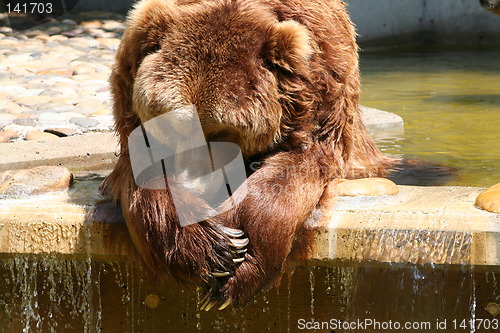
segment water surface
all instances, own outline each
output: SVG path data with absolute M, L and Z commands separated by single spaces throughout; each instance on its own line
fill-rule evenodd
M 459 176 L 448 185 L 477 186 L 489 186 L 500 182 L 500 48 L 485 50 L 455 50 L 451 51 L 415 50 L 400 50 L 365 52 L 361 53 L 362 90 L 361 104 L 396 113 L 405 120 L 405 133 L 403 137 L 380 140 L 379 145 L 384 152 L 428 160 L 458 168 Z

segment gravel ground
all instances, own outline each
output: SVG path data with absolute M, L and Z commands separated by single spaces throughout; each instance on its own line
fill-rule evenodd
M 13 31 L 6 22 L 6 14 L 0 14 L 0 142 L 9 142 L 23 140 L 38 140 L 85 133 L 91 131 L 112 131 L 113 121 L 111 109 L 111 99 L 108 81 L 116 50 L 125 27 L 123 15 L 101 12 L 70 14 L 31 29 L 22 31 Z

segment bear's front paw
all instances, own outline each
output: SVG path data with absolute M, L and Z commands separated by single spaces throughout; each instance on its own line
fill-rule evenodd
M 244 237 L 244 232 L 238 229 L 235 229 L 218 225 L 217 227 L 224 236 L 226 243 L 224 247 L 230 248 L 231 258 L 225 261 L 225 265 L 218 265 L 210 272 L 211 276 L 209 285 L 205 294 L 200 300 L 200 309 L 203 310 L 208 311 L 216 305 L 222 310 L 224 308 L 231 304 L 231 299 L 224 299 L 220 293 L 221 288 L 232 278 L 238 268 L 236 265 L 241 265 L 244 261 L 249 239 Z M 212 250 L 217 251 L 217 247 Z M 222 252 L 228 253 L 226 250 Z
M 235 306 L 242 306 L 252 299 L 265 285 L 266 280 L 262 271 L 255 258 L 250 253 L 246 253 L 244 262 L 241 263 L 232 276 L 228 277 L 224 285 L 217 289 L 210 289 L 200 301 L 200 309 L 207 311 L 215 307 L 221 310 L 232 304 Z

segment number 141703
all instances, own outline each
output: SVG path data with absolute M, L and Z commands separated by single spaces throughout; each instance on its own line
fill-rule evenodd
M 30 3 L 22 3 L 24 4 L 16 3 L 17 4 L 9 3 L 6 4 L 6 8 L 8 13 L 12 13 L 35 14 L 51 14 L 53 11 L 53 4 L 49 2 L 50 3 L 44 3 L 32 2 Z
M 496 330 L 500 328 L 499 320 L 495 318 L 496 319 L 484 319 L 456 320 L 452 320 L 453 329 L 463 329 L 467 330 L 472 329 L 482 329 L 489 330 L 493 329 Z

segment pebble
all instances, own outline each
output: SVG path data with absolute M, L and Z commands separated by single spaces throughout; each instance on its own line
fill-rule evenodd
M 77 22 L 71 19 L 65 19 L 60 22 L 65 25 L 70 25 L 72 26 L 77 25 Z
M 1 114 L 0 112 L 0 127 L 2 127 L 8 124 L 10 124 L 16 119 L 18 119 L 15 116 L 7 113 L 8 114 Z
M 57 124 L 66 123 L 71 119 L 73 118 L 80 117 L 84 117 L 83 115 L 73 112 L 43 112 L 45 113 L 41 113 L 38 117 L 38 122 L 41 126 L 52 127 Z
M 38 124 L 37 123 L 34 119 L 24 118 L 18 118 L 13 121 L 14 124 L 22 126 L 27 126 L 34 127 Z
M 54 97 L 62 94 L 62 93 L 57 91 L 51 90 L 45 90 L 40 93 L 40 96 L 45 96 Z
M 31 107 L 38 104 L 42 104 L 50 102 L 52 98 L 49 96 L 42 96 L 36 95 L 34 96 L 22 96 L 17 98 L 16 97 L 14 101 L 20 105 Z
M 81 26 L 86 29 L 95 29 L 100 28 L 104 25 L 103 24 L 102 22 L 97 20 L 92 20 L 94 21 L 84 21 L 80 23 Z
M 81 127 L 87 128 L 96 127 L 99 123 L 99 121 L 95 119 L 75 117 L 76 118 L 71 118 L 69 121 L 72 123 Z
M 399 193 L 399 189 L 395 183 L 388 179 L 384 178 L 361 178 L 363 179 L 347 180 L 340 180 L 337 185 L 336 191 L 337 195 L 342 196 L 371 196 L 394 195 Z
M 73 67 L 74 74 L 77 75 L 82 75 L 95 74 L 96 72 L 91 66 L 83 64 L 76 65 L 78 66 Z
M 74 135 L 78 133 L 76 130 L 67 128 L 48 128 L 43 132 L 49 133 L 55 135 L 59 137 L 63 137 L 70 136 Z
M 36 75 L 53 75 L 65 77 L 71 77 L 73 74 L 73 70 L 64 68 L 50 68 L 46 69 L 36 72 Z
M 28 141 L 42 140 L 58 138 L 58 136 L 50 133 L 37 131 L 33 131 L 33 132 L 28 133 L 25 138 Z
M 23 93 L 25 93 L 27 89 L 25 87 L 9 85 L 2 85 L 4 84 L 0 85 L 0 92 L 4 92 L 8 93 L 12 96 L 18 96 Z
M 15 132 L 21 137 L 26 137 L 27 135 L 28 134 L 34 130 L 34 128 L 29 126 L 23 126 L 15 124 L 11 123 L 13 124 L 8 125 L 3 128 L 4 131 L 11 130 Z
M 67 189 L 72 185 L 73 177 L 71 173 L 67 168 L 58 166 L 41 166 L 30 169 L 18 170 L 11 170 L 0 173 L 0 196 L 9 196 L 16 197 L 39 194 L 56 191 L 61 191 Z
M 12 139 L 17 138 L 19 137 L 18 133 L 12 130 L 3 130 L 5 131 L 0 131 L 0 143 L 4 143 L 8 142 Z
M 20 105 L 13 102 L 9 102 L 11 103 L 7 103 L 1 108 L 2 110 L 2 112 L 9 113 L 15 113 L 30 112 L 31 110 L 30 108 L 23 106 Z M 1 112 L 0 114 L 0 119 L 1 117 Z
M 102 36 L 104 37 L 97 38 L 97 41 L 103 46 L 110 49 L 115 50 L 117 49 L 120 42 L 120 39 L 116 38 L 112 38 L 112 36 Z
M 485 190 L 476 198 L 475 205 L 479 208 L 490 212 L 500 214 L 500 183 Z

